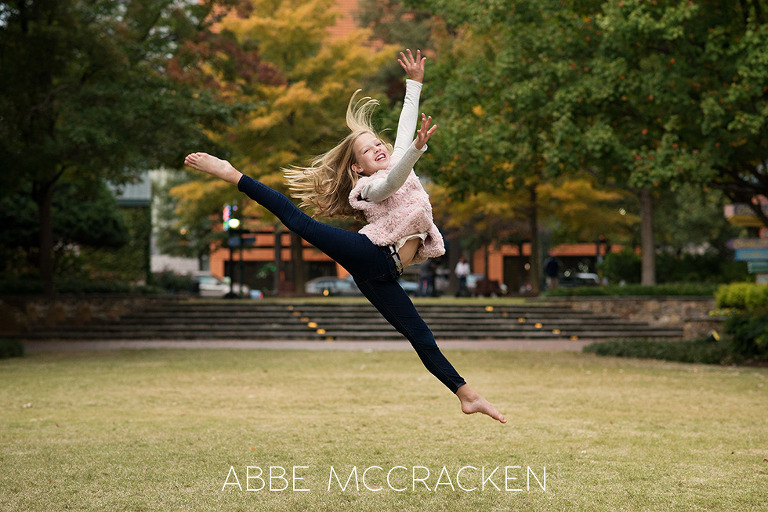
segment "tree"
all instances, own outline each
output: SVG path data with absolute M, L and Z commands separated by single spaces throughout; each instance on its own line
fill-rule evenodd
M 434 40 L 439 41 L 437 73 L 433 73 L 431 80 L 440 90 L 430 95 L 427 107 L 440 124 L 434 151 L 425 160 L 430 163 L 434 179 L 450 188 L 460 197 L 468 193 L 484 192 L 502 194 L 513 192 L 524 194 L 532 246 L 531 266 L 534 275 L 538 275 L 540 263 L 538 232 L 538 190 L 540 185 L 564 171 L 548 161 L 546 152 L 551 146 L 553 125 L 560 115 L 559 91 L 583 70 L 567 63 L 584 58 L 592 49 L 580 12 L 582 1 L 574 7 L 558 1 L 516 2 L 510 7 L 507 3 L 491 1 L 455 4 L 437 0 L 425 2 L 426 7 L 444 17 L 445 23 L 436 25 L 443 33 L 434 34 Z M 536 293 L 539 284 L 537 279 L 531 283 Z M 447 139 L 451 144 L 438 143 Z
M 389 45 L 398 49 L 410 48 L 414 52 L 418 49 L 431 58 L 430 50 L 434 47 L 431 40 L 432 28 L 435 19 L 430 12 L 418 7 L 407 7 L 402 0 L 358 0 L 358 9 L 355 16 L 361 27 L 370 29 L 372 45 Z M 376 75 L 369 77 L 366 82 L 376 88 L 382 88 L 393 105 L 403 100 L 405 90 L 402 69 L 394 59 L 384 64 Z M 396 123 L 398 117 L 394 117 L 388 121 Z
M 207 147 L 211 145 L 200 124 L 211 125 L 226 118 L 227 111 L 209 94 L 174 80 L 168 71 L 169 58 L 186 42 L 208 28 L 210 11 L 222 2 L 211 1 L 137 0 L 130 2 L 105 0 L 19 0 L 0 4 L 0 148 L 0 158 L 4 162 L 3 187 L 15 193 L 29 194 L 36 206 L 39 226 L 39 272 L 47 293 L 53 292 L 53 227 L 52 206 L 62 180 L 129 182 L 142 170 L 181 160 L 187 147 Z
M 760 206 L 751 202 L 753 196 L 766 194 L 768 182 L 763 154 L 768 135 L 767 70 L 765 63 L 768 34 L 765 23 L 765 1 L 728 2 L 717 0 L 644 2 L 637 0 L 606 3 L 602 12 L 594 18 L 600 43 L 591 60 L 583 63 L 589 71 L 575 87 L 581 94 L 558 125 L 558 142 L 569 141 L 574 153 L 611 177 L 624 176 L 623 181 L 640 191 L 644 202 L 649 205 L 658 190 L 675 189 L 684 183 L 720 188 L 733 200 L 751 204 L 764 224 L 768 221 Z M 643 283 L 653 283 L 645 257 L 652 255 L 645 241 Z M 647 241 L 652 219 L 645 214 L 643 223 Z
M 238 124 L 215 134 L 216 140 L 229 148 L 233 165 L 245 173 L 279 190 L 287 193 L 281 168 L 293 165 L 302 165 L 313 156 L 327 151 L 345 135 L 346 128 L 344 115 L 350 98 L 366 79 L 376 74 L 384 62 L 395 59 L 396 53 L 389 46 L 376 51 L 359 43 L 369 38 L 370 31 L 358 30 L 341 39 L 333 40 L 328 29 L 337 17 L 333 0 L 275 0 L 271 2 L 249 2 L 248 8 L 238 13 L 232 11 L 216 28 L 231 35 L 241 44 L 250 44 L 259 49 L 260 58 L 278 70 L 280 79 L 271 83 L 250 82 L 246 80 L 230 81 L 232 100 L 250 105 L 248 109 L 242 112 Z M 254 203 L 243 201 L 241 194 L 224 184 L 214 183 L 204 176 L 199 176 L 194 180 L 171 191 L 180 199 L 180 208 L 191 217 L 200 217 L 220 212 L 224 204 L 238 202 L 245 217 L 257 217 L 279 224 Z M 301 241 L 294 235 L 292 240 L 293 280 L 297 291 L 303 290 L 303 266 L 301 258 Z
M 768 71 L 764 62 L 768 44 L 768 27 L 765 15 L 768 3 L 759 0 L 734 2 L 704 0 L 695 2 L 664 2 L 654 6 L 631 1 L 621 9 L 607 10 L 603 23 L 606 27 L 606 48 L 617 46 L 630 32 L 636 39 L 636 62 L 647 69 L 655 64 L 653 75 L 661 115 L 648 128 L 653 135 L 640 161 L 654 161 L 654 165 L 637 172 L 636 179 L 659 184 L 687 182 L 711 184 L 725 192 L 733 201 L 749 202 L 752 197 L 768 193 L 768 175 L 765 168 L 764 148 L 768 138 Z M 760 207 L 755 207 L 756 214 L 768 227 L 768 218 Z
M 627 210 L 627 194 L 620 190 L 603 190 L 595 187 L 594 181 L 586 177 L 556 180 L 538 185 L 534 195 L 525 189 L 470 194 L 458 201 L 451 190 L 442 186 L 433 186 L 429 191 L 435 205 L 435 215 L 442 226 L 457 233 L 462 241 L 463 248 L 470 251 L 495 244 L 512 243 L 522 247 L 523 243 L 531 241 L 533 228 L 530 222 L 530 212 L 535 209 L 539 225 L 548 227 L 551 233 L 552 243 L 605 240 L 621 243 L 631 242 L 632 236 L 632 227 L 637 221 L 637 217 Z M 521 277 L 521 283 L 532 283 L 538 279 L 534 273 Z M 537 204 L 530 204 L 531 196 L 536 198 Z
M 126 224 L 123 214 L 118 210 L 114 194 L 100 181 L 73 181 L 64 176 L 58 185 L 58 192 L 52 202 L 52 236 L 54 251 L 60 256 L 74 244 L 81 246 L 119 248 L 127 243 Z M 41 228 L 37 208 L 28 191 L 18 190 L 0 198 L 0 223 L 4 227 L 0 233 L 0 270 L 26 276 L 35 267 Z
M 435 167 L 445 171 L 443 179 L 457 190 L 506 188 L 520 176 L 548 178 L 565 173 L 589 171 L 603 183 L 635 191 L 642 206 L 643 283 L 655 283 L 653 201 L 659 189 L 674 189 L 685 182 L 722 189 L 733 201 L 748 202 L 764 223 L 768 220 L 755 196 L 767 194 L 768 178 L 763 154 L 768 132 L 766 121 L 768 91 L 765 60 L 768 37 L 765 1 L 678 0 L 602 2 L 597 1 L 516 3 L 509 9 L 494 0 L 456 4 L 440 0 L 427 1 L 428 8 L 460 27 L 446 77 L 455 78 L 440 101 L 442 118 L 456 110 L 451 140 L 474 149 L 438 157 Z M 516 168 L 505 167 L 504 160 Z

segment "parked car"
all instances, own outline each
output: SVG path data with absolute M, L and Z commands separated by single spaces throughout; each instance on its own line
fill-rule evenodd
M 305 291 L 307 294 L 328 296 L 357 296 L 362 294 L 351 277 L 343 279 L 330 276 L 312 279 L 305 284 Z
M 419 284 L 415 282 L 410 281 L 400 278 L 398 281 L 401 286 L 408 295 L 414 297 L 418 295 L 419 289 Z
M 229 278 L 222 279 L 208 272 L 200 272 L 192 275 L 192 277 L 195 282 L 195 291 L 202 297 L 223 297 L 230 293 L 230 285 Z M 250 288 L 244 284 L 233 283 L 232 290 L 235 295 L 247 298 L 251 297 Z
M 559 285 L 563 287 L 595 286 L 600 284 L 599 276 L 594 273 L 567 273 L 559 279 Z

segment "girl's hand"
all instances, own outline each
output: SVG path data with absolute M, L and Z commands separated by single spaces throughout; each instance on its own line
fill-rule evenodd
M 399 52 L 401 57 L 397 60 L 406 73 L 409 79 L 422 83 L 423 81 L 425 70 L 425 65 L 426 57 L 422 57 L 419 49 L 414 59 L 410 49 L 406 49 L 407 57 L 403 52 Z
M 416 138 L 414 142 L 414 145 L 417 150 L 421 150 L 427 142 L 436 129 L 438 125 L 429 126 L 432 120 L 431 116 L 427 117 L 423 112 L 421 126 L 417 132 Z

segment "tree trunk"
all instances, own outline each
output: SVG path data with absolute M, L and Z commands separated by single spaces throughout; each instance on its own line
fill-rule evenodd
M 303 241 L 301 237 L 295 233 L 291 232 L 291 246 L 292 278 L 294 285 L 294 292 L 301 295 L 304 291 L 306 280 L 306 275 L 303 257 Z
M 531 294 L 538 295 L 541 290 L 540 254 L 537 206 L 537 197 L 536 184 L 529 187 L 529 226 L 531 238 L 530 270 L 529 274 L 530 276 Z
M 282 230 L 280 224 L 275 224 L 274 231 L 274 264 L 275 268 L 274 272 L 273 285 L 274 289 L 272 294 L 278 297 L 280 289 L 282 267 L 281 262 L 281 254 L 282 250 L 281 241 Z
M 41 281 L 46 295 L 52 295 L 54 291 L 53 272 L 53 243 L 52 220 L 52 203 L 54 187 L 54 183 L 46 183 L 41 186 L 36 195 L 36 199 L 39 213 L 40 231 L 39 242 L 38 267 Z
M 455 295 L 458 289 L 459 282 L 454 270 L 459 260 L 463 253 L 459 237 L 454 233 L 452 233 L 446 237 L 447 252 L 446 256 L 449 273 L 449 285 L 447 293 Z
M 655 250 L 653 226 L 653 201 L 650 189 L 645 188 L 640 191 L 641 209 L 641 237 L 642 263 L 641 284 L 647 286 L 651 286 L 656 284 L 655 262 Z

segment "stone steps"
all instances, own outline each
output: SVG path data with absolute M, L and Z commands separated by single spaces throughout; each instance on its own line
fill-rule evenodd
M 285 302 L 257 301 L 158 301 L 150 309 L 125 315 L 117 321 L 93 323 L 83 326 L 66 326 L 54 328 L 34 328 L 20 336 L 27 339 L 93 340 L 215 339 L 264 340 L 400 340 L 404 337 L 393 329 L 370 304 L 363 302 L 334 302 L 329 301 L 289 304 Z M 489 305 L 479 304 L 417 304 L 417 308 L 438 339 L 572 339 L 649 338 L 682 339 L 683 328 L 656 327 L 645 323 L 628 321 L 606 315 L 594 315 L 559 305 L 541 304 Z

